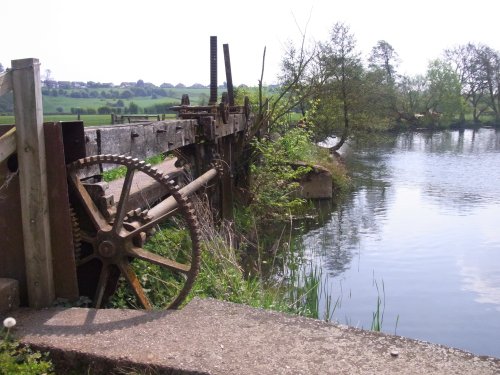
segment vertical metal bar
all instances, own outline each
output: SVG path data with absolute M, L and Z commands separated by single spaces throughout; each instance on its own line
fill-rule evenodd
M 234 91 L 232 79 L 231 64 L 230 59 L 229 48 L 228 44 L 223 44 L 224 59 L 225 63 L 226 80 L 228 92 L 229 104 L 230 106 L 234 106 Z
M 217 102 L 217 36 L 211 36 L 210 39 L 210 96 L 209 105 L 215 105 Z
M 220 210 L 222 217 L 222 219 L 231 221 L 234 219 L 233 208 L 233 191 L 232 168 L 233 159 L 232 158 L 232 145 L 234 137 L 230 135 L 220 139 L 220 148 L 222 152 L 222 157 L 224 161 L 224 172 L 220 180 L 220 191 L 221 195 Z

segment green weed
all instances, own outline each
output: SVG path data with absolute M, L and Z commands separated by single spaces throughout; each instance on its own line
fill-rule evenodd
M 47 355 L 30 349 L 29 347 L 22 346 L 9 335 L 10 331 L 10 328 L 4 328 L 0 333 L 0 375 L 10 375 L 14 374 L 33 375 L 37 375 L 44 374 L 48 375 L 53 374 L 53 366 Z

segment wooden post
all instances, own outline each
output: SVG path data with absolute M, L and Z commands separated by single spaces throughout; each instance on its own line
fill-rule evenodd
M 48 206 L 44 133 L 43 128 L 43 119 L 42 98 L 40 82 L 40 71 L 38 59 L 12 60 L 12 81 L 14 100 L 14 108 L 16 123 L 16 136 L 19 166 L 20 190 L 23 230 L 24 248 L 26 264 L 26 272 L 29 306 L 36 308 L 50 306 L 54 300 L 54 290 Z

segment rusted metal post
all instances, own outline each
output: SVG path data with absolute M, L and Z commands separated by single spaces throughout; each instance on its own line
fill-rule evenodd
M 190 195 L 203 187 L 206 187 L 208 183 L 218 175 L 218 169 L 212 168 L 196 179 L 184 187 L 179 190 L 180 194 L 186 197 Z M 154 219 L 162 218 L 161 217 L 171 211 L 177 208 L 177 203 L 174 197 L 171 196 L 165 200 L 154 207 L 148 211 L 148 215 L 149 215 Z
M 224 59 L 225 63 L 226 81 L 228 93 L 229 103 L 230 107 L 235 105 L 234 98 L 234 89 L 232 80 L 232 76 L 230 59 L 229 48 L 228 44 L 223 44 Z
M 51 247 L 46 169 L 45 146 L 43 127 L 43 119 L 42 98 L 40 82 L 40 65 L 38 59 L 12 60 L 12 80 L 16 126 L 16 136 L 19 166 L 20 190 L 26 272 L 29 306 L 37 308 L 50 306 L 55 298 L 53 275 Z
M 233 153 L 233 145 L 234 135 L 224 137 L 220 141 L 220 148 L 222 153 L 222 157 L 224 161 L 224 172 L 220 181 L 221 207 L 221 214 L 223 219 L 231 221 L 234 219 L 233 208 L 233 190 L 232 169 L 233 159 L 232 161 Z
M 211 36 L 210 39 L 210 94 L 209 105 L 215 105 L 217 102 L 217 44 L 217 36 Z

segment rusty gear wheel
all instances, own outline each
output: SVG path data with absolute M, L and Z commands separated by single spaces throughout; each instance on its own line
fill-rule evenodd
M 78 218 L 81 247 L 78 252 L 76 261 L 79 286 L 81 295 L 93 296 L 93 303 L 96 308 L 103 307 L 106 301 L 116 288 L 119 277 L 123 277 L 131 288 L 139 304 L 147 310 L 153 307 L 145 290 L 132 265 L 133 260 L 138 259 L 160 267 L 164 271 L 171 275 L 168 283 L 174 289 L 170 294 L 171 300 L 166 303 L 167 308 L 178 308 L 191 289 L 199 270 L 200 258 L 200 233 L 198 221 L 189 199 L 181 194 L 178 187 L 170 177 L 159 172 L 149 164 L 130 157 L 114 155 L 100 155 L 80 159 L 68 165 L 68 173 L 71 203 Z M 126 173 L 116 207 L 116 213 L 107 218 L 92 199 L 80 177 L 82 171 L 97 164 L 115 167 L 125 167 Z M 149 176 L 164 186 L 167 198 L 163 201 L 149 206 L 146 212 L 142 208 L 130 209 L 129 197 L 135 180 L 140 179 L 141 175 Z M 177 249 L 173 251 L 158 246 L 152 247 L 146 243 L 154 228 L 162 226 L 173 227 L 186 233 L 188 249 Z

